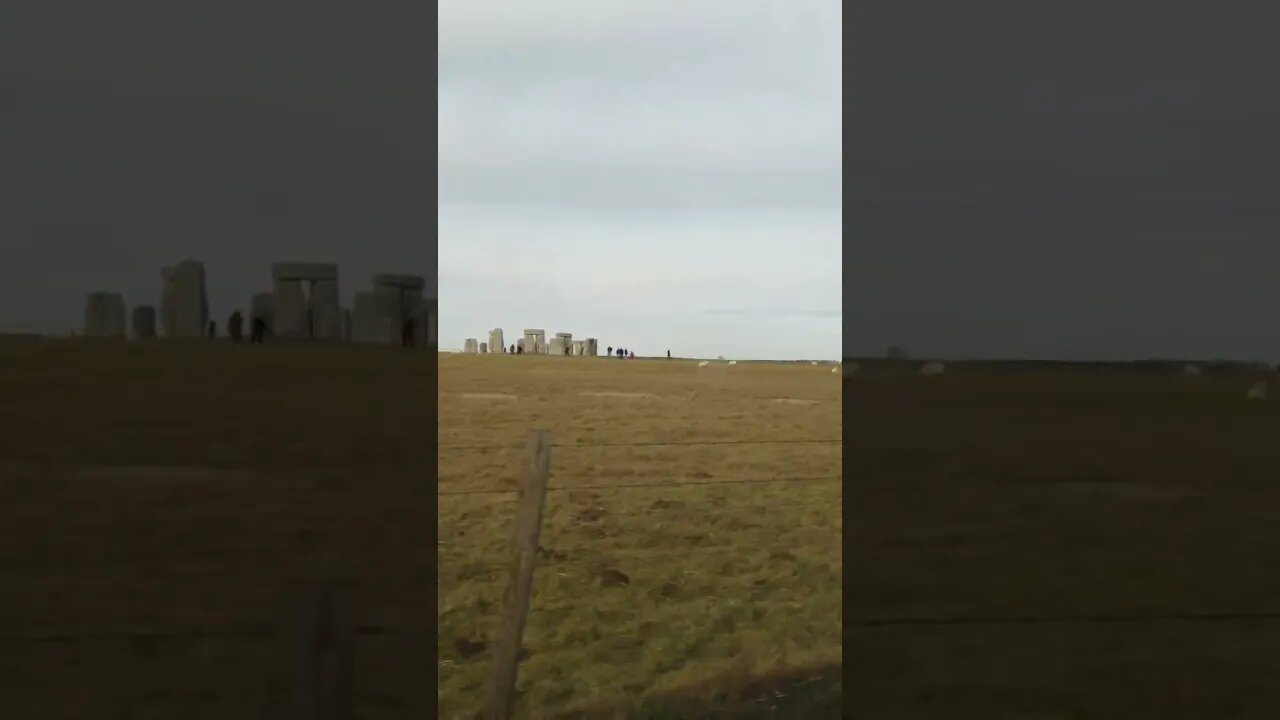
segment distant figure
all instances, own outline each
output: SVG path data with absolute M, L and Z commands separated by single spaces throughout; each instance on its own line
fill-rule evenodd
M 239 310 L 232 313 L 228 321 L 228 331 L 233 343 L 240 343 L 242 339 L 243 318 Z
M 633 351 L 629 353 L 629 359 L 635 359 L 635 355 Z
M 517 346 L 516 350 L 517 354 L 524 354 L 524 349 L 525 349 L 523 345 L 519 345 L 521 346 Z
M 414 348 L 415 323 L 412 319 L 406 319 L 402 325 L 401 331 L 403 348 Z
M 569 357 L 571 348 L 569 346 L 565 346 L 564 349 L 564 355 Z
M 217 337 L 217 326 L 216 321 L 210 321 L 208 324 L 208 337 L 212 339 Z
M 667 353 L 667 359 L 671 359 L 671 352 L 668 348 Z
M 266 329 L 266 322 L 260 317 L 254 317 L 251 321 L 251 344 L 261 344 L 264 338 Z
M 608 346 L 607 349 L 607 355 L 612 356 L 614 353 L 612 346 Z
M 516 354 L 517 352 L 517 348 L 515 344 L 511 344 L 509 351 L 509 354 Z

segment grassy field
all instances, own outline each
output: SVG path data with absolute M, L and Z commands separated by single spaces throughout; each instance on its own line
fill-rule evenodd
M 431 663 L 438 661 L 440 717 L 469 717 L 478 706 L 488 665 L 521 443 L 533 427 L 553 431 L 552 477 L 520 682 L 522 716 L 696 716 L 713 708 L 740 716 L 827 717 L 843 695 L 860 719 L 1273 717 L 1280 704 L 1280 619 L 1280 578 L 1280 405 L 1243 399 L 1260 372 L 1209 372 L 1199 378 L 1153 368 L 949 364 L 945 377 L 918 378 L 914 365 L 867 363 L 845 382 L 824 367 L 793 364 L 696 365 L 685 361 L 439 356 L 430 355 L 351 346 L 251 348 L 204 342 L 139 344 L 6 338 L 0 349 L 0 716 L 27 718 L 278 718 L 286 673 L 272 633 L 295 581 L 324 576 L 354 581 L 359 622 L 393 631 L 359 637 L 355 698 L 360 718 L 430 717 Z M 837 676 L 842 640 L 852 684 L 842 689 Z M 424 541 L 438 504 L 440 548 Z M 844 488 L 832 480 L 843 455 L 849 466 Z M 440 495 L 429 485 L 431 463 L 439 464 Z M 438 582 L 438 618 L 426 612 Z
M 552 473 L 542 533 L 543 560 L 538 568 L 519 678 L 522 714 L 547 718 L 577 711 L 610 718 L 618 708 L 636 717 L 699 717 L 711 710 L 769 716 L 774 707 L 812 717 L 829 715 L 839 704 L 841 564 L 840 377 L 824 365 L 750 363 L 698 368 L 695 361 L 444 355 L 440 356 L 440 426 L 439 713 L 443 718 L 468 717 L 480 706 L 490 661 L 488 647 L 503 587 L 521 446 L 531 428 L 549 429 L 553 436 Z
M 353 581 L 356 622 L 391 630 L 358 638 L 355 703 L 361 718 L 429 718 L 433 623 L 427 604 L 434 587 L 435 548 L 424 538 L 437 505 L 428 470 L 433 462 L 435 355 L 360 347 L 234 346 L 204 341 L 142 343 L 0 338 L 0 651 L 0 716 L 8 718 L 280 718 L 287 670 L 276 632 L 295 582 L 321 577 Z
M 949 364 L 945 377 L 920 378 L 912 364 L 867 363 L 845 384 L 846 536 L 845 660 L 852 676 L 844 698 L 857 717 L 878 720 L 946 718 L 1271 718 L 1280 707 L 1280 616 L 1245 618 L 1251 613 L 1280 613 L 1280 404 L 1243 397 L 1255 380 L 1270 377 L 1273 393 L 1280 385 L 1270 372 L 1224 372 L 1189 378 L 1174 370 L 1058 366 Z

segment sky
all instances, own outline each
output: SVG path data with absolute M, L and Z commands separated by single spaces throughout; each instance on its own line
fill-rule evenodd
M 1280 293 L 1280 97 L 1273 90 L 1280 79 L 1280 5 L 1260 2 L 1028 3 L 980 1 L 976 3 L 856 3 L 846 19 L 850 94 L 845 128 L 851 144 L 845 190 L 844 347 L 847 355 L 880 355 L 893 343 L 918 356 L 1120 360 L 1157 357 L 1224 358 L 1280 362 Z
M 432 47 L 421 41 L 422 13 L 391 15 L 388 4 L 372 4 L 352 13 L 349 3 L 310 2 L 302 14 L 294 3 L 144 3 L 45 3 L 34 0 L 0 2 L 0 331 L 64 333 L 80 329 L 86 292 L 120 290 L 129 305 L 159 303 L 160 267 L 191 256 L 206 262 L 211 310 L 221 324 L 234 308 L 246 308 L 251 293 L 269 289 L 271 261 L 337 261 L 343 300 L 369 286 L 374 272 L 425 274 L 434 284 L 435 244 L 431 201 Z
M 625 346 L 638 354 L 766 359 L 837 359 L 841 341 L 842 6 L 838 0 L 795 0 L 785 3 L 732 0 L 598 0 L 588 3 L 557 0 L 447 0 L 439 4 L 438 126 L 440 345 L 458 350 L 469 336 L 486 342 L 489 328 L 503 328 L 509 344 L 527 327 L 598 338 L 600 346 Z

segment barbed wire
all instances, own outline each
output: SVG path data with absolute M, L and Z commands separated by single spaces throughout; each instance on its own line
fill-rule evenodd
M 547 493 L 558 492 L 592 490 L 616 490 L 636 488 L 696 486 L 701 485 L 723 485 L 783 483 L 827 482 L 843 480 L 843 476 L 791 476 L 768 478 L 724 479 L 690 479 L 676 482 L 662 481 L 635 483 L 578 484 L 559 486 L 548 486 Z M 439 496 L 485 495 L 514 495 L 519 491 L 515 488 L 507 490 L 479 490 L 437 491 Z
M 730 505 L 711 508 L 716 515 L 744 513 L 763 513 L 776 510 L 818 508 L 829 509 L 834 506 L 828 502 L 815 502 L 813 503 L 788 503 L 769 505 Z M 645 515 L 658 515 L 666 513 L 693 512 L 706 512 L 708 508 L 691 505 L 671 505 L 673 506 L 635 511 L 617 512 L 605 512 L 589 517 L 580 517 L 572 519 L 579 523 L 592 522 L 599 518 Z M 452 528 L 492 527 L 496 523 L 506 524 L 513 520 L 513 515 L 494 518 L 477 518 L 453 520 L 439 523 L 437 528 L 439 533 Z M 558 525 L 551 517 L 544 519 L 544 529 Z
M 587 448 L 652 447 L 675 446 L 709 446 L 742 445 L 797 444 L 828 444 L 843 443 L 843 438 L 781 438 L 779 439 L 729 440 L 683 440 L 661 441 L 583 443 L 565 444 L 553 443 L 551 447 L 564 449 Z M 458 445 L 438 445 L 438 450 L 477 450 L 524 449 L 525 445 L 507 444 L 460 444 Z
M 618 548 L 593 549 L 585 556 L 588 561 L 598 561 L 605 557 L 624 559 L 641 559 L 657 557 L 670 558 L 677 552 L 683 555 L 713 556 L 718 555 L 731 555 L 741 559 L 754 559 L 752 555 L 745 553 L 740 545 L 718 544 L 703 546 L 688 546 L 677 549 L 657 550 Z M 448 560 L 450 565 L 465 565 L 474 570 L 509 571 L 512 565 L 510 560 L 501 561 L 494 559 L 471 561 L 465 558 L 440 555 L 439 560 Z M 538 556 L 538 566 L 569 568 L 582 568 L 582 561 L 574 559 L 557 559 L 541 552 Z M 769 551 L 769 560 L 799 560 L 802 556 L 787 550 L 775 548 Z M 831 548 L 816 546 L 807 546 L 806 551 L 816 549 L 821 552 L 843 551 L 841 546 Z M 540 546 L 539 551 L 554 552 L 554 547 Z M 463 546 L 461 544 L 450 543 L 442 546 Z

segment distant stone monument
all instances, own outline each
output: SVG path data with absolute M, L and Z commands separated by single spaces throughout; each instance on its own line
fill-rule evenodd
M 172 266 L 162 268 L 162 297 L 160 317 L 165 336 L 171 338 L 200 338 L 206 335 L 209 318 L 205 269 L 202 262 L 192 259 L 186 259 Z
M 342 333 L 337 264 L 327 263 L 278 262 L 271 265 L 274 288 L 274 321 L 273 334 L 277 337 L 301 339 L 341 339 Z
M 587 338 L 585 342 L 585 349 L 584 354 L 587 356 L 598 356 L 598 339 L 594 338 Z
M 487 342 L 479 342 L 479 354 L 489 354 L 489 346 Z
M 100 291 L 88 294 L 83 317 L 83 336 L 88 337 L 126 337 L 125 305 L 121 293 Z
M 475 338 L 467 338 L 464 342 L 463 352 L 470 354 L 479 353 L 478 340 Z
M 504 335 L 503 330 L 499 328 L 489 330 L 489 347 L 496 352 L 504 352 L 506 347 L 504 340 Z
M 524 334 L 524 352 L 527 354 L 545 354 L 547 351 L 545 330 L 541 329 L 525 329 Z
M 157 313 L 155 307 L 148 305 L 140 305 L 133 309 L 131 315 L 131 323 L 132 337 L 136 339 L 155 339 L 157 332 Z

